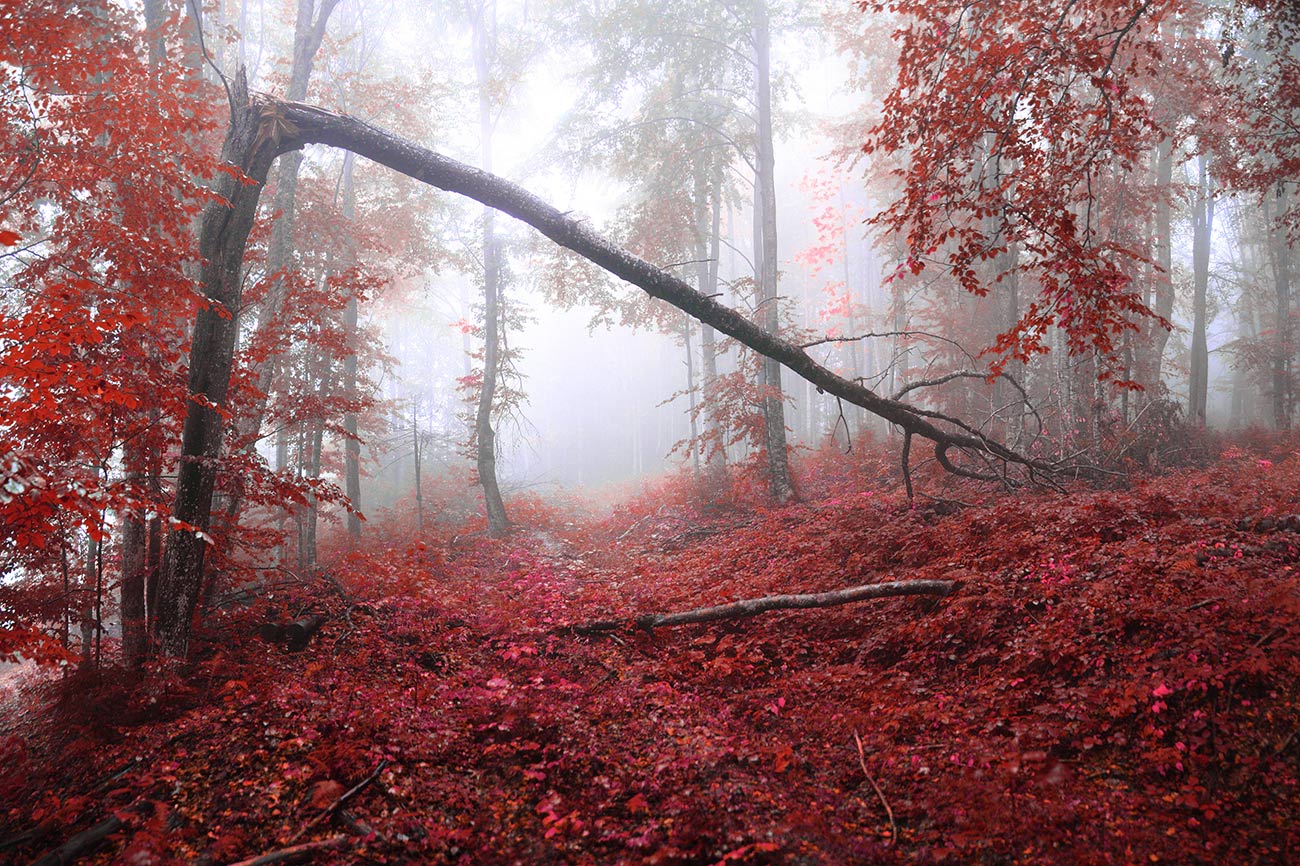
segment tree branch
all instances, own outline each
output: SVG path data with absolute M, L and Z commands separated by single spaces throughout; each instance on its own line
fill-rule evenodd
M 340 847 L 349 842 L 349 837 L 344 835 L 338 835 L 332 837 L 291 846 L 262 854 L 255 857 L 233 863 L 229 866 L 270 866 L 276 864 L 298 863 L 311 858 L 318 851 Z
M 609 633 L 631 626 L 647 630 L 656 628 L 752 617 L 773 610 L 827 608 L 878 598 L 923 595 L 947 596 L 961 586 L 958 581 L 936 580 L 909 580 L 863 585 L 819 593 L 769 596 L 698 608 L 680 612 L 642 615 L 631 619 L 596 621 L 569 626 L 563 630 L 573 634 L 590 636 Z

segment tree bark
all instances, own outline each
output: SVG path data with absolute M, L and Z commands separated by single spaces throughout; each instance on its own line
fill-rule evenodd
M 261 107 L 251 101 L 242 71 L 232 83 L 232 119 L 223 151 L 223 160 L 239 169 L 251 184 L 228 174 L 219 174 L 214 186 L 219 198 L 205 207 L 200 236 L 200 250 L 203 260 L 199 279 L 208 304 L 198 312 L 191 345 L 188 389 L 191 396 L 183 429 L 175 498 L 160 580 L 160 604 L 156 624 L 161 651 L 180 658 L 187 654 L 191 621 L 198 601 L 223 424 L 222 417 L 229 387 L 237 330 L 235 315 L 239 309 L 244 251 L 269 168 L 276 155 L 277 121 L 264 119 Z
M 1202 428 L 1206 423 L 1208 399 L 1207 301 L 1210 253 L 1214 212 L 1214 204 L 1209 173 L 1209 158 L 1203 154 L 1198 159 L 1198 173 L 1197 196 L 1194 206 L 1193 267 L 1193 324 L 1190 365 L 1188 419 Z
M 755 0 L 755 21 L 754 36 L 756 53 L 757 157 L 755 218 L 761 243 L 755 245 L 755 256 L 758 269 L 759 304 L 765 329 L 775 337 L 780 334 L 780 308 L 778 284 L 778 259 L 773 137 L 772 137 L 769 22 L 766 0 Z M 796 497 L 788 463 L 784 401 L 781 380 L 781 361 L 766 355 L 763 361 L 765 435 L 770 494 L 777 502 L 788 502 Z

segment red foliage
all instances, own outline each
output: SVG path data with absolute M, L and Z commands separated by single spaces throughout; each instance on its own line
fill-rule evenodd
M 0 81 L 8 98 L 0 101 L 0 150 L 13 157 L 0 178 L 7 279 L 0 320 L 0 453 L 5 455 L 5 492 L 0 499 L 0 571 L 36 590 L 16 606 L 6 605 L 0 633 L 59 618 L 55 612 L 87 601 L 70 599 L 67 569 L 78 534 L 102 539 L 106 513 L 143 515 L 160 509 L 161 493 L 135 479 L 110 481 L 109 466 L 121 450 L 129 463 L 147 453 L 160 462 L 187 406 L 181 358 L 198 299 L 184 270 L 198 259 L 190 223 L 208 194 L 202 184 L 217 168 L 201 155 L 215 127 L 203 87 L 177 58 L 150 64 L 134 10 L 107 4 L 77 7 L 20 0 L 0 9 Z

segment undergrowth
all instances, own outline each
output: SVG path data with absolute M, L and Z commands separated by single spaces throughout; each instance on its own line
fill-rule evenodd
M 799 505 L 767 509 L 758 498 L 711 505 L 689 475 L 668 479 L 595 514 L 576 499 L 560 505 L 535 497 L 513 509 L 524 526 L 497 542 L 463 525 L 369 526 L 362 550 L 337 549 L 329 568 L 344 594 L 321 582 L 289 587 L 208 619 L 192 668 L 84 679 L 10 678 L 0 719 L 0 795 L 6 856 L 23 863 L 113 813 L 126 823 L 87 863 L 227 863 L 286 846 L 341 793 L 387 762 L 374 783 L 296 841 L 346 835 L 343 847 L 315 851 L 314 863 L 934 863 L 1284 863 L 1294 856 L 1300 776 L 1300 596 L 1297 592 L 1300 464 L 1293 441 L 1261 439 L 1227 445 L 1210 464 L 1094 489 L 1003 494 L 964 485 L 909 504 L 893 484 L 887 455 L 806 456 Z M 566 624 L 911 577 L 960 580 L 960 591 L 943 600 L 890 600 L 649 633 L 630 628 L 605 639 L 573 637 Z M 256 639 L 257 625 L 307 612 L 330 618 L 306 651 L 294 654 Z

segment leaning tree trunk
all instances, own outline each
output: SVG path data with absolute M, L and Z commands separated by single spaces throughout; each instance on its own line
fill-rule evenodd
M 268 170 L 277 153 L 277 141 L 285 131 L 284 122 L 251 101 L 242 70 L 231 85 L 232 121 L 223 150 L 223 160 L 241 170 L 251 184 L 229 174 L 219 174 L 214 182 L 216 197 L 204 210 L 200 232 L 200 283 L 207 302 L 197 315 L 191 344 L 188 389 L 191 395 L 184 423 L 171 528 L 168 535 L 160 579 L 160 604 L 156 621 L 157 637 L 163 653 L 184 657 L 188 649 L 191 622 L 199 596 L 223 424 L 221 412 L 225 410 L 237 333 L 236 315 L 240 306 L 244 250 Z
M 605 239 L 583 221 L 553 207 L 517 185 L 414 144 L 357 119 L 311 106 L 280 102 L 266 109 L 292 129 L 294 140 L 284 142 L 284 148 L 316 143 L 348 149 L 426 184 L 466 196 L 523 221 L 558 244 L 572 250 L 617 277 L 674 306 L 759 353 L 772 358 L 826 392 L 866 409 L 901 430 L 932 441 L 936 458 L 946 470 L 952 465 L 948 454 L 953 448 L 977 451 L 989 459 L 1019 466 L 1031 472 L 1057 473 L 1062 467 L 1017 453 L 961 420 L 882 396 L 861 383 L 849 381 L 814 361 L 802 348 L 757 325 L 739 313 Z M 986 480 L 1003 480 L 1001 473 Z M 958 466 L 958 474 L 972 474 Z

